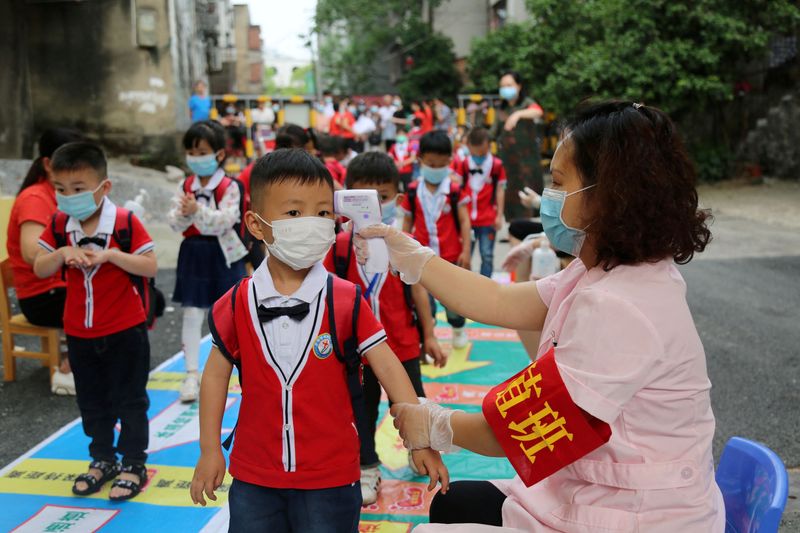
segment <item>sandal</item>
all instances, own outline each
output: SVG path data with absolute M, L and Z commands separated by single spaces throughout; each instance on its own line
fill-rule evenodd
M 118 463 L 101 460 L 93 460 L 88 467 L 91 469 L 96 469 L 102 471 L 102 476 L 98 478 L 88 472 L 80 475 L 76 479 L 72 487 L 73 494 L 83 496 L 93 494 L 99 491 L 106 482 L 117 476 L 120 471 L 120 466 Z M 87 488 L 82 490 L 78 489 L 76 485 L 79 481 L 87 484 Z
M 146 465 L 140 464 L 138 465 L 128 465 L 122 466 L 120 473 L 128 473 L 133 474 L 139 477 L 139 483 L 133 481 L 124 479 L 116 479 L 112 485 L 112 489 L 115 487 L 130 490 L 128 494 L 116 497 L 108 496 L 111 501 L 123 501 L 131 499 L 138 495 L 142 490 L 148 479 Z

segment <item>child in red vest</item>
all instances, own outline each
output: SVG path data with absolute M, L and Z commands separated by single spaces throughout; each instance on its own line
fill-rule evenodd
M 356 285 L 327 273 L 322 261 L 334 241 L 333 182 L 321 160 L 301 150 L 281 149 L 257 161 L 251 176 L 252 209 L 245 217 L 249 232 L 266 243 L 270 256 L 255 272 L 228 291 L 213 307 L 208 318 L 214 343 L 202 379 L 200 410 L 200 456 L 191 486 L 192 501 L 205 505 L 204 493 L 214 500 L 213 491 L 222 483 L 226 466 L 219 440 L 232 368 L 237 366 L 242 386 L 241 404 L 229 471 L 234 479 L 229 493 L 230 531 L 330 531 L 357 532 L 362 499 L 360 490 L 359 439 L 354 412 L 364 408 L 360 375 L 361 357 L 365 358 L 392 400 L 418 403 L 416 393 L 401 363 L 386 342 L 386 334 Z M 416 466 L 431 476 L 430 491 L 440 478 L 446 491 L 449 477 L 439 455 L 428 449 L 413 453 Z
M 318 146 L 321 157 L 333 180 L 335 190 L 344 189 L 346 169 L 341 163 L 338 158 L 344 148 L 345 142 L 342 137 L 325 135 L 318 136 Z
M 417 159 L 418 141 L 411 142 L 404 128 L 397 135 L 396 140 L 389 149 L 388 153 L 394 161 L 399 173 L 399 178 L 405 192 L 407 191 L 412 179 L 415 164 Z
M 187 165 L 193 173 L 180 186 L 167 217 L 172 229 L 182 233 L 184 239 L 180 244 L 173 300 L 183 305 L 182 341 L 187 374 L 180 391 L 181 402 L 197 401 L 199 389 L 199 348 L 203 318 L 206 310 L 234 284 L 245 275 L 244 258 L 249 254 L 242 241 L 240 229 L 245 193 L 241 182 L 227 176 L 221 165 L 225 157 L 225 130 L 216 121 L 202 121 L 192 125 L 183 138 Z
M 34 263 L 34 273 L 40 278 L 47 278 L 63 270 L 67 281 L 63 328 L 67 336 L 68 355 L 75 380 L 76 393 L 84 431 L 91 440 L 89 451 L 92 458 L 88 472 L 77 477 L 72 488 L 74 494 L 83 496 L 97 493 L 107 481 L 119 476 L 109 493 L 112 500 L 127 500 L 137 495 L 147 481 L 146 452 L 149 436 L 147 383 L 150 359 L 145 307 L 135 280 L 156 276 L 157 266 L 152 241 L 141 223 L 132 212 L 117 207 L 105 196 L 111 189 L 105 157 L 98 145 L 85 142 L 74 142 L 63 145 L 53 154 L 50 165 L 59 210 L 38 240 L 42 249 Z M 122 424 L 116 448 L 114 444 L 114 428 L 118 421 Z M 122 454 L 122 467 L 117 461 L 117 453 Z
M 456 172 L 461 176 L 465 190 L 470 199 L 470 219 L 474 236 L 472 243 L 473 250 L 477 242 L 481 258 L 480 274 L 492 278 L 496 232 L 502 228 L 505 196 L 506 175 L 502 161 L 490 153 L 489 132 L 484 128 L 473 128 L 467 136 L 467 145 L 470 155 L 459 162 Z
M 433 131 L 424 135 L 420 141 L 419 155 L 421 178 L 410 185 L 408 193 L 402 201 L 401 210 L 404 215 L 403 231 L 413 234 L 414 238 L 423 245 L 432 248 L 441 258 L 470 270 L 471 243 L 471 228 L 468 208 L 469 198 L 461 187 L 456 184 L 450 167 L 452 155 L 452 143 L 444 131 Z M 446 309 L 448 322 L 453 328 L 453 347 L 462 348 L 467 345 L 468 339 L 464 328 L 465 322 L 463 317 Z M 435 317 L 435 301 L 431 299 L 433 312 Z
M 418 285 L 405 285 L 394 272 L 368 275 L 356 261 L 352 243 L 353 233 L 348 230 L 338 234 L 332 250 L 325 259 L 326 268 L 340 277 L 360 286 L 363 294 L 386 331 L 388 344 L 403 365 L 418 397 L 424 397 L 420 368 L 420 359 L 423 353 L 430 355 L 438 366 L 444 366 L 446 359 L 435 336 L 432 322 L 426 318 L 430 316 L 430 305 L 427 292 Z M 347 189 L 376 189 L 381 199 L 383 224 L 396 225 L 396 204 L 399 193 L 399 177 L 397 168 L 389 156 L 380 152 L 366 152 L 356 157 L 347 168 Z M 364 393 L 367 418 L 359 432 L 361 440 L 361 490 L 364 505 L 375 503 L 380 485 L 380 462 L 375 449 L 375 435 L 381 391 L 377 377 L 370 366 L 364 366 Z M 420 315 L 427 319 L 419 320 Z

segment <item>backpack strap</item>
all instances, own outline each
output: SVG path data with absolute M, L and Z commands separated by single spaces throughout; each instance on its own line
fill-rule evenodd
M 238 291 L 243 280 L 241 279 L 235 283 L 231 290 L 231 324 L 235 324 L 235 313 Z M 225 439 L 222 443 L 222 447 L 227 451 L 229 451 L 233 442 L 235 433 L 238 426 L 238 417 L 237 420 L 232 431 Z M 241 362 L 232 362 L 237 369 L 240 386 L 241 387 L 243 382 L 243 378 Z M 210 323 L 210 327 L 214 327 L 213 317 Z M 213 313 L 213 306 L 209 313 Z
M 355 298 L 352 302 L 351 329 L 351 335 L 340 344 L 337 332 L 337 318 L 334 306 L 334 301 L 339 300 L 348 305 L 349 299 L 341 298 L 341 293 L 334 298 L 335 286 L 340 283 L 332 274 L 328 274 L 326 300 L 330 332 L 335 355 L 345 366 L 346 379 L 357 429 L 360 433 L 367 429 L 367 420 L 362 381 L 362 366 L 361 357 L 358 352 L 358 343 L 357 330 L 361 300 L 361 289 L 359 285 L 354 285 Z
M 191 187 L 194 180 L 195 179 L 196 179 L 194 175 L 191 175 L 184 179 L 182 186 L 183 192 L 187 194 L 191 192 Z
M 461 224 L 458 211 L 461 188 L 457 185 L 453 185 L 451 182 L 451 186 L 449 194 L 449 201 L 457 232 L 460 236 L 461 230 Z
M 414 184 L 411 184 L 407 192 L 410 208 L 410 220 L 412 231 L 415 223 L 416 213 L 416 207 L 417 189 L 418 185 Z
M 68 245 L 67 233 L 66 228 L 69 216 L 61 211 L 57 211 L 51 218 L 51 228 L 54 238 L 56 246 L 54 247 L 57 249 Z
M 239 207 L 239 222 L 234 225 L 234 229 L 243 241 L 246 233 L 245 226 L 242 222 L 246 208 L 249 202 L 248 201 L 244 184 L 238 179 L 227 176 L 225 176 L 214 190 L 214 196 L 215 202 L 218 208 L 223 198 L 226 191 L 231 184 L 235 184 L 240 192 Z
M 347 279 L 347 275 L 352 258 L 352 255 L 354 228 L 349 234 L 348 244 L 346 248 L 346 252 L 342 255 L 341 251 L 341 247 L 337 247 L 338 238 L 334 240 L 333 247 L 334 270 L 336 275 L 337 276 L 343 279 Z
M 492 165 L 491 171 L 490 171 L 492 183 L 492 205 L 496 205 L 497 201 L 497 190 L 499 182 L 499 178 L 502 164 L 501 160 L 495 156 L 493 156 Z
M 130 253 L 132 248 L 132 222 L 133 212 L 128 210 L 117 208 L 113 236 L 122 251 L 126 253 Z

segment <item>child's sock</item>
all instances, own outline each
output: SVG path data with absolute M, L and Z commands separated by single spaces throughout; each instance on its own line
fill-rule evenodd
M 199 346 L 201 335 L 202 322 L 205 314 L 203 308 L 191 307 L 185 307 L 183 315 L 182 336 L 182 341 L 185 359 L 185 364 L 187 372 L 197 372 L 199 368 Z

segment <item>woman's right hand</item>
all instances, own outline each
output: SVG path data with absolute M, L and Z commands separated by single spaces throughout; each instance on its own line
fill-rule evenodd
M 367 239 L 376 238 L 384 238 L 389 254 L 389 259 L 392 266 L 400 275 L 403 282 L 409 285 L 418 283 L 422 275 L 422 271 L 429 260 L 435 256 L 433 250 L 424 246 L 406 234 L 394 228 L 384 224 L 378 224 L 360 230 L 354 237 L 357 261 L 362 265 L 366 263 L 369 255 Z
M 453 445 L 453 432 L 450 422 L 450 418 L 455 411 L 443 407 L 436 403 L 420 398 L 420 404 L 399 403 L 392 406 L 390 412 L 395 419 L 393 424 L 399 431 L 405 447 L 412 450 L 431 448 L 438 451 L 449 452 L 459 449 Z

